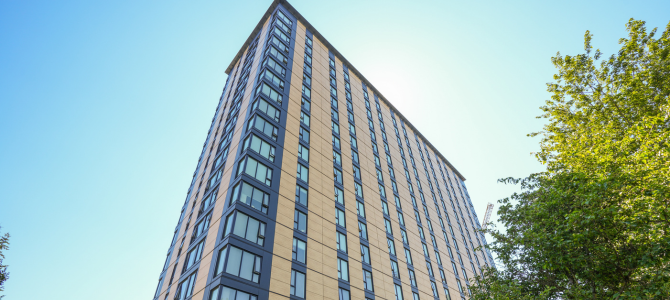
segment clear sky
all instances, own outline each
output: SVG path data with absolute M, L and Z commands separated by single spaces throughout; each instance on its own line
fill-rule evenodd
M 226 77 L 224 71 L 272 1 L 25 1 L 0 0 L 0 226 L 11 233 L 11 249 L 5 253 L 11 276 L 6 285 L 7 300 L 49 299 L 151 299 L 204 140 Z M 555 70 L 549 59 L 559 51 L 564 54 L 582 54 L 584 31 L 592 30 L 594 46 L 609 55 L 618 49 L 617 40 L 625 35 L 625 24 L 630 17 L 648 21 L 648 27 L 663 30 L 670 19 L 670 1 L 297 1 L 290 2 L 443 153 L 466 178 L 466 182 L 479 217 L 483 217 L 486 204 L 507 196 L 516 189 L 496 183 L 496 179 L 509 176 L 520 177 L 544 169 L 529 153 L 538 150 L 537 141 L 525 134 L 541 129 L 543 121 L 534 118 L 549 95 L 545 89 Z

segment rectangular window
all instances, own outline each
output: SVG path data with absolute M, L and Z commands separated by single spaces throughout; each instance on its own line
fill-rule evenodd
M 273 29 L 274 34 L 278 35 L 284 42 L 288 43 L 290 42 L 290 38 L 279 29 L 278 27 L 274 27 L 274 31 Z M 279 24 L 281 24 L 280 22 Z
M 340 166 L 342 165 L 341 160 L 341 156 L 337 151 L 333 150 L 333 160 L 334 164 Z
M 455 281 L 457 282 L 457 285 L 460 293 L 462 294 L 464 293 L 460 280 Z
M 352 160 L 353 162 L 358 164 L 359 162 L 358 154 L 353 148 L 351 151 L 352 156 Z
M 393 234 L 392 231 L 392 227 L 391 223 L 388 219 L 384 219 L 386 232 L 391 235 Z
M 297 178 L 298 178 L 305 182 L 310 182 L 308 181 L 309 177 L 309 169 L 301 164 L 299 163 L 297 167 Z
M 258 110 L 273 118 L 277 122 L 281 121 L 280 120 L 280 111 L 263 99 L 260 98 L 252 104 L 253 109 Z
M 342 252 L 347 253 L 347 244 L 346 235 L 339 232 L 336 232 L 337 238 L 337 249 Z
M 245 204 L 250 206 L 255 209 L 267 214 L 268 207 L 269 203 L 269 195 L 254 187 L 250 185 L 245 182 L 241 182 L 233 188 L 233 194 L 232 203 L 238 201 Z
M 311 99 L 311 89 L 305 85 L 302 85 L 302 94 L 309 99 Z
M 361 259 L 363 263 L 370 264 L 370 257 L 369 248 L 366 246 L 361 244 Z
M 392 239 L 388 239 L 387 237 L 387 241 L 389 252 L 390 254 L 395 256 L 396 255 L 394 241 Z
M 395 284 L 395 299 L 398 300 L 403 300 L 402 289 L 401 285 Z
M 339 116 L 338 111 L 333 108 L 331 108 L 331 115 L 332 119 L 333 119 L 338 122 L 339 122 Z
M 333 121 L 331 121 L 331 126 L 333 133 L 340 135 L 338 134 L 340 134 L 339 125 Z
M 249 121 L 247 125 L 247 130 L 249 130 L 253 127 L 260 131 L 267 136 L 272 138 L 276 143 L 278 136 L 278 128 L 273 125 L 269 122 L 262 118 L 258 116 L 253 116 Z
M 410 284 L 416 287 L 417 285 L 417 284 L 414 271 L 410 269 L 408 269 L 409 273 Z
M 360 181 L 361 177 L 361 172 L 359 168 L 354 165 L 353 168 L 353 172 L 354 178 L 359 179 Z
M 286 74 L 286 70 L 278 63 L 273 59 L 269 57 L 263 62 L 263 66 L 266 66 L 275 71 L 283 76 L 287 75 Z M 279 59 L 280 59 L 285 65 L 288 61 L 289 60 L 274 47 L 270 46 L 266 52 L 267 54 L 268 52 L 273 55 Z
M 303 273 L 292 269 L 291 274 L 290 295 L 295 296 L 299 298 L 305 298 L 305 285 L 306 287 L 305 274 Z
M 301 111 L 300 116 L 301 123 L 309 127 L 310 125 L 310 116 L 306 114 L 307 113 Z
M 334 168 L 334 181 L 340 184 L 343 184 L 342 179 L 342 172 L 337 169 L 338 168 Z
M 382 208 L 383 213 L 388 216 L 389 215 L 389 211 L 387 203 L 383 200 L 380 200 Z
M 308 130 L 301 127 L 300 128 L 299 136 L 301 140 L 307 143 L 309 143 L 310 138 L 310 134 Z
M 401 238 L 402 236 L 403 243 L 408 244 L 409 244 L 406 232 L 405 230 L 401 229 Z
M 219 180 L 220 180 L 223 173 L 223 169 L 221 169 L 213 175 L 209 180 L 209 182 L 207 185 L 207 190 L 214 187 Z
M 345 260 L 338 258 L 338 278 L 345 281 L 349 281 L 348 268 L 348 262 Z
M 184 266 L 182 272 L 182 274 L 186 271 L 197 262 L 199 261 L 202 255 L 203 250 L 205 241 L 204 240 L 199 243 L 187 254 Z
M 361 185 L 355 182 L 354 187 L 355 185 L 355 190 L 356 196 L 361 197 L 359 198 L 363 198 L 363 194 L 362 187 Z
M 445 284 L 447 284 L 446 279 L 446 277 L 444 271 L 442 269 L 438 269 L 441 277 L 442 282 Z
M 429 275 L 432 277 L 434 277 L 433 268 L 432 270 L 432 266 L 427 260 L 426 263 Z
M 363 274 L 364 286 L 365 290 L 372 291 L 374 291 L 373 282 L 372 273 L 366 270 L 363 270 Z
M 261 257 L 250 252 L 245 251 L 234 246 L 230 246 L 226 260 L 225 272 L 232 275 L 257 283 L 259 283 L 261 271 Z M 226 248 L 221 251 L 220 261 L 222 261 L 225 256 Z M 223 267 L 221 264 L 219 267 Z
M 398 214 L 398 220 L 400 225 L 405 226 L 404 218 L 402 214 L 399 211 Z
M 260 94 L 264 95 L 269 98 L 269 99 L 281 104 L 282 102 L 282 95 L 278 92 L 272 88 L 266 83 L 262 83 L 256 90 L 256 95 Z
M 303 73 L 303 86 L 305 86 L 310 87 L 311 85 L 312 80 L 310 76 L 306 73 Z M 309 56 L 307 55 L 305 55 L 306 59 L 306 61 Z M 311 56 L 309 59 L 311 60 Z M 304 91 L 303 92 L 304 94 Z M 304 100 L 304 97 L 303 98 Z
M 223 286 L 220 286 L 213 289 L 211 293 L 210 300 L 258 300 L 257 296 L 253 295 L 237 290 Z
M 393 260 L 391 260 L 392 276 L 396 278 L 400 279 L 399 272 L 399 268 L 397 262 Z
M 351 147 L 355 149 L 357 149 L 357 142 L 356 138 L 350 135 L 350 139 Z
M 336 208 L 336 224 L 344 228 L 346 228 L 346 222 L 345 215 L 344 211 L 341 210 Z
M 383 182 L 384 180 L 383 181 L 383 176 L 380 170 L 378 169 L 376 169 L 377 178 L 379 182 Z
M 412 260 L 411 253 L 409 249 L 405 248 L 404 247 L 405 257 L 406 255 L 406 260 L 408 264 L 413 265 Z
M 425 256 L 428 258 L 429 258 L 428 250 L 426 244 L 424 243 L 422 243 L 422 247 L 424 255 Z
M 306 233 L 307 225 L 307 215 L 302 212 L 298 210 L 295 210 L 294 217 L 294 229 L 300 231 L 304 233 Z
M 394 198 L 397 209 L 402 209 L 399 197 L 395 195 L 394 194 Z M 404 224 L 404 219 L 403 221 L 403 226 Z M 401 213 L 399 212 L 398 212 L 399 214 Z
M 277 18 L 281 20 L 290 26 L 292 26 L 292 21 L 283 13 L 279 10 L 276 11 Z M 310 44 L 311 46 L 311 43 Z
M 337 149 L 341 149 L 340 144 L 340 139 L 334 135 L 332 137 L 332 143 L 334 148 Z
M 182 300 L 187 298 L 191 296 L 192 294 L 197 274 L 197 272 L 195 272 L 190 275 L 183 281 L 180 283 L 177 289 L 174 300 Z
M 363 203 L 359 201 L 357 201 L 357 211 L 358 215 L 364 218 L 365 218 L 365 208 Z
M 243 145 L 245 149 L 250 149 L 264 157 L 274 163 L 275 158 L 275 154 L 276 148 L 267 142 L 263 140 L 254 134 L 252 134 L 246 138 Z
M 296 196 L 295 201 L 307 207 L 308 205 L 308 190 L 298 185 L 296 187 Z
M 217 169 L 218 167 L 222 165 L 222 163 L 226 160 L 228 152 L 228 148 L 226 148 L 216 159 L 213 165 L 213 170 Z
M 306 243 L 303 241 L 294 237 L 293 240 L 292 259 L 302 263 L 306 263 Z
M 343 192 L 342 190 L 336 187 L 334 188 L 335 194 L 335 198 L 336 202 L 340 203 L 340 204 L 344 205 Z
M 339 300 L 350 300 L 350 295 L 349 291 L 341 288 L 339 288 Z
M 237 173 L 238 176 L 243 172 L 252 177 L 264 183 L 270 187 L 272 183 L 272 177 L 273 171 L 269 168 L 255 159 L 251 157 L 247 156 L 239 163 Z
M 367 228 L 366 224 L 365 224 L 360 221 L 359 222 L 359 232 L 360 238 L 361 238 L 365 240 L 369 239 L 368 238 L 367 233 Z
M 299 144 L 298 151 L 298 157 L 302 159 L 307 162 L 309 162 L 309 150 L 308 148 L 304 146 Z
M 197 224 L 194 228 L 194 230 L 191 238 L 191 242 L 193 241 L 197 238 L 209 228 L 209 224 L 211 220 L 211 214 L 210 214 Z
M 226 225 L 224 231 L 227 236 L 230 232 L 240 237 L 244 238 L 263 247 L 266 224 L 239 211 L 229 215 L 226 220 Z
M 447 300 L 451 300 L 450 292 L 449 292 L 448 288 L 444 288 L 444 290 L 446 297 Z
M 266 79 L 274 84 L 278 87 L 282 89 L 284 88 L 284 81 L 280 79 L 280 78 L 269 70 L 266 69 L 259 77 L 259 79 L 265 78 Z

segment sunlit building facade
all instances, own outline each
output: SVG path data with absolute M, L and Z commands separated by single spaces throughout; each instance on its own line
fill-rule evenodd
M 343 56 L 286 1 L 274 1 L 226 70 L 228 77 L 192 180 L 153 299 L 229 300 L 234 299 L 468 299 L 470 282 L 493 262 L 490 254 L 477 248 L 486 244 L 462 176 Z

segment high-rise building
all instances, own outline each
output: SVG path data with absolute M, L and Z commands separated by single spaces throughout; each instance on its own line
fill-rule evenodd
M 461 175 L 355 67 L 286 1 L 276 0 L 271 5 L 227 69 L 228 77 L 205 142 L 160 276 L 154 299 L 202 300 L 263 299 L 468 299 L 469 282 L 493 261 L 489 253 L 474 249 L 486 243 L 484 236 L 476 231 L 480 225 Z

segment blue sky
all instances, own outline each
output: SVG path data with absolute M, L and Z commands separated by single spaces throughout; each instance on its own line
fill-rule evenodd
M 9 1 L 0 1 L 0 227 L 11 234 L 11 249 L 5 253 L 11 276 L 5 287 L 9 299 L 148 299 L 152 297 L 178 215 L 226 77 L 224 70 L 272 1 Z M 290 2 L 426 136 L 467 178 L 466 184 L 481 218 L 488 203 L 507 196 L 516 189 L 496 183 L 496 179 L 509 176 L 520 177 L 544 169 L 529 153 L 538 150 L 537 141 L 525 134 L 540 130 L 544 121 L 535 119 L 548 95 L 545 88 L 555 71 L 549 59 L 555 54 L 582 54 L 585 29 L 594 33 L 594 46 L 609 55 L 618 49 L 617 40 L 625 35 L 625 24 L 630 17 L 647 21 L 648 28 L 658 27 L 662 31 L 668 22 L 669 1 L 298 1 Z

